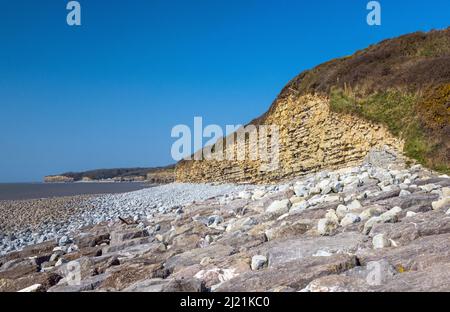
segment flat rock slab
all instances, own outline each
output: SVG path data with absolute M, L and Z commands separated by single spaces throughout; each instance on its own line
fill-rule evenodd
M 219 292 L 260 292 L 269 291 L 278 287 L 287 287 L 299 290 L 305 287 L 308 283 L 317 278 L 326 275 L 340 273 L 356 266 L 357 262 L 356 257 L 342 254 L 328 257 L 313 257 L 305 258 L 299 261 L 293 261 L 281 264 L 275 268 L 269 268 L 265 270 L 246 272 L 230 280 L 225 282 L 215 290 Z
M 321 251 L 325 251 L 331 254 L 338 253 L 353 253 L 363 244 L 366 239 L 365 235 L 355 232 L 351 232 L 347 233 L 343 233 L 330 237 L 300 237 L 296 239 L 283 241 L 275 244 L 266 251 L 269 261 L 269 268 L 275 268 L 290 262 L 300 260 L 307 257 L 311 257 Z

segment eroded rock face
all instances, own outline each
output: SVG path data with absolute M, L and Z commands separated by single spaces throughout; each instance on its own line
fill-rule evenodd
M 225 182 L 272 182 L 317 171 L 342 167 L 363 160 L 374 147 L 388 146 L 394 150 L 401 151 L 403 147 L 403 143 L 391 135 L 383 126 L 372 124 L 354 116 L 337 114 L 330 111 L 328 98 L 315 95 L 308 95 L 300 96 L 292 94 L 288 97 L 279 99 L 274 107 L 265 118 L 264 125 L 277 125 L 279 129 L 279 169 L 272 171 L 260 171 L 262 162 L 253 160 L 243 161 L 183 161 L 177 164 L 176 171 L 176 180 L 182 182 L 208 182 L 212 181 Z M 385 163 L 395 156 L 372 153 L 369 160 L 377 164 Z M 342 186 L 329 184 L 319 190 L 325 193 Z M 237 144 L 231 148 L 237 150 Z
M 0 291 L 39 291 L 62 292 L 99 291 L 145 291 L 152 292 L 175 291 L 185 292 L 226 291 L 450 291 L 448 272 L 450 268 L 450 218 L 445 209 L 432 209 L 432 203 L 448 195 L 448 177 L 437 175 L 418 166 L 407 168 L 402 166 L 389 169 L 364 164 L 359 166 L 314 174 L 277 185 L 250 187 L 240 194 L 220 196 L 167 211 L 155 212 L 145 220 L 119 220 L 84 228 L 57 241 L 45 242 L 0 257 Z M 321 219 L 329 222 L 333 228 L 324 234 L 321 229 Z M 400 193 L 407 183 L 410 194 Z

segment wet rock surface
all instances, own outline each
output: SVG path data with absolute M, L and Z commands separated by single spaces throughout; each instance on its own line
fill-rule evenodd
M 367 163 L 359 166 L 328 172 L 321 172 L 277 185 L 249 185 L 242 189 L 233 188 L 199 201 L 180 203 L 172 208 L 152 210 L 151 216 L 137 217 L 132 204 L 118 201 L 130 208 L 128 215 L 79 228 L 57 239 L 26 247 L 20 251 L 10 252 L 0 257 L 0 291 L 38 291 L 61 292 L 98 291 L 193 292 L 216 291 L 298 291 L 320 292 L 341 291 L 450 291 L 450 215 L 448 214 L 449 178 L 429 171 L 419 166 L 406 168 L 397 164 L 389 168 L 376 167 Z

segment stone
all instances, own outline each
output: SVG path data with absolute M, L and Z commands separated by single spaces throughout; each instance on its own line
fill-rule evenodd
M 325 218 L 335 223 L 338 223 L 339 221 L 339 219 L 337 215 L 336 216 L 336 211 L 332 209 L 330 209 L 330 211 L 329 209 L 325 215 Z
M 328 257 L 313 257 L 305 258 L 300 261 L 285 263 L 280 264 L 274 267 L 263 270 L 245 272 L 221 284 L 215 291 L 222 292 L 267 292 L 275 286 L 283 286 L 292 287 L 297 290 L 304 288 L 313 280 L 321 276 L 330 274 L 331 272 L 335 273 L 339 273 L 349 269 L 355 267 L 357 262 L 354 256 L 341 254 Z
M 257 224 L 258 224 L 258 222 L 255 218 L 251 217 L 244 217 L 246 218 L 235 219 L 230 221 L 227 226 L 226 228 L 226 232 L 231 232 L 241 230 L 247 230 Z
M 442 189 L 442 197 L 447 198 L 445 197 L 450 197 L 450 187 L 445 187 L 443 188 Z
M 36 284 L 32 285 L 26 288 L 20 290 L 17 292 L 29 292 L 27 293 L 34 292 L 39 292 L 44 291 L 43 286 L 40 284 Z
M 269 207 L 266 209 L 266 213 L 278 215 L 281 215 L 289 212 L 289 209 L 292 205 L 288 198 L 283 200 L 277 200 L 271 203 Z
M 309 189 L 305 186 L 300 184 L 296 184 L 295 186 L 294 184 L 294 191 L 296 196 L 300 197 L 304 197 L 308 195 L 309 193 Z
M 328 257 L 333 255 L 333 254 L 325 250 L 319 250 L 314 254 L 311 256 L 316 257 Z
M 259 200 L 265 197 L 267 193 L 265 190 L 258 190 L 258 189 L 254 191 L 252 196 L 252 200 Z
M 66 235 L 65 235 L 61 237 L 58 241 L 59 246 L 64 246 L 69 244 L 73 241 Z
M 391 246 L 391 242 L 386 237 L 384 234 L 378 234 L 374 236 L 372 240 L 373 248 L 376 249 L 380 249 Z
M 344 218 L 346 214 L 350 212 L 350 210 L 347 206 L 340 204 L 336 209 L 336 214 L 340 220 L 341 219 Z
M 331 187 L 333 192 L 335 193 L 339 193 L 343 191 L 344 187 L 344 184 L 341 182 L 334 182 Z
M 319 234 L 325 236 L 332 235 L 334 232 L 338 227 L 339 223 L 326 218 L 322 218 L 324 219 L 320 219 L 318 222 L 317 230 Z
M 252 270 L 256 271 L 262 269 L 267 263 L 267 257 L 266 257 L 262 255 L 256 255 L 252 257 L 251 268 Z
M 402 210 L 401 208 L 396 206 L 397 207 L 394 207 L 388 211 L 380 215 L 381 220 L 386 223 L 389 222 L 397 222 L 399 216 L 402 212 Z
M 252 194 L 250 192 L 246 191 L 241 191 L 243 192 L 239 192 L 238 197 L 244 199 L 248 199 L 252 198 Z
M 162 287 L 162 292 L 190 292 L 194 293 L 199 292 L 206 292 L 207 290 L 205 286 L 204 282 L 196 278 L 188 278 L 184 279 L 176 279 L 170 280 L 167 284 Z
M 403 197 L 411 195 L 411 192 L 410 192 L 406 190 L 402 189 L 399 194 L 399 197 Z
M 450 207 L 450 197 L 446 197 L 436 201 L 432 202 L 432 206 L 433 210 L 442 210 Z
M 382 218 L 379 216 L 375 216 L 366 221 L 365 225 L 364 223 L 363 234 L 367 235 L 368 234 L 369 234 L 375 224 L 383 222 Z
M 406 217 L 410 218 L 416 216 L 417 214 L 418 213 L 411 211 L 409 211 L 406 213 Z
M 428 192 L 428 193 L 434 190 L 436 190 L 440 188 L 440 186 L 439 185 L 431 184 L 432 183 L 424 185 L 419 186 L 419 188 L 426 192 Z
M 447 209 L 446 215 L 450 215 L 450 208 L 448 211 Z
M 341 221 L 340 225 L 344 227 L 361 221 L 361 219 L 358 215 L 351 213 L 349 213 L 345 215 L 345 216 Z
M 346 205 L 349 210 L 350 211 L 354 211 L 362 208 L 362 207 L 361 203 L 357 200 L 353 200 L 352 202 Z
M 224 220 L 222 216 L 216 215 L 214 215 L 209 217 L 207 222 L 209 227 L 216 226 L 223 222 L 224 222 Z

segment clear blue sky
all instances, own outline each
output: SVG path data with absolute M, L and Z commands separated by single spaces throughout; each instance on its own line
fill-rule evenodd
M 348 55 L 380 40 L 419 30 L 441 29 L 450 25 L 450 0 L 382 0 L 382 27 L 369 27 L 366 23 L 366 0 L 291 1 L 231 0 L 130 0 L 124 1 L 80 0 L 82 8 L 82 27 L 69 27 L 66 23 L 66 0 L 38 0 L 32 1 L 0 0 L 0 181 L 37 181 L 47 174 L 99 168 L 165 165 L 171 163 L 170 148 L 174 140 L 169 136 L 173 126 L 180 123 L 193 124 L 193 116 L 203 116 L 205 123 L 228 124 L 245 123 L 264 112 L 284 85 L 300 72 L 332 58 Z

